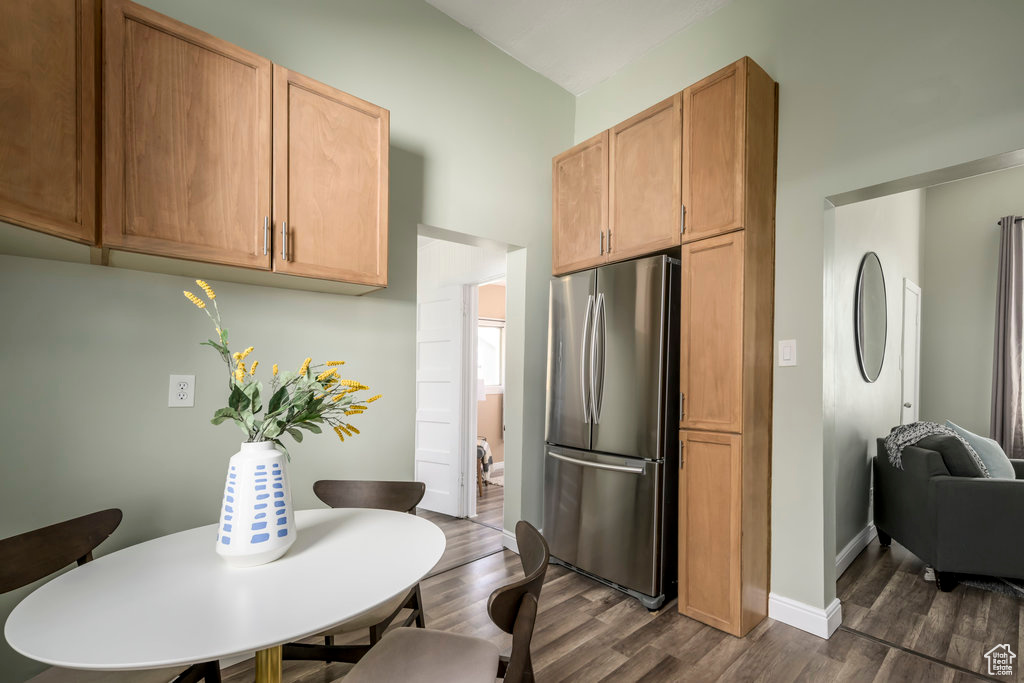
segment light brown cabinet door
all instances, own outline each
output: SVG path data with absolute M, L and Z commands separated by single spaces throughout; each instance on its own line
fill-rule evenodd
M 677 94 L 613 127 L 609 134 L 610 160 L 610 216 L 608 246 L 611 260 L 621 260 L 650 253 L 680 244 L 682 115 L 682 94 Z
M 697 239 L 743 227 L 744 203 L 744 139 L 746 62 L 744 58 L 682 91 L 685 110 L 683 156 L 683 201 L 685 209 L 684 241 Z
M 276 244 L 273 270 L 283 273 L 372 285 L 387 285 L 389 111 L 276 65 L 274 69 L 274 221 Z
M 264 227 L 270 215 L 271 185 L 271 61 L 127 0 L 110 0 L 104 4 L 103 35 L 104 72 L 103 209 L 103 243 L 109 247 L 214 263 L 270 269 L 270 251 Z
M 553 237 L 552 248 L 552 269 L 554 276 L 599 265 L 607 261 L 606 233 L 608 226 L 608 195 L 609 179 L 608 130 L 597 135 L 554 157 L 552 164 Z
M 0 164 L 0 219 L 88 244 L 96 243 L 96 93 L 97 79 L 95 54 L 98 17 L 96 0 L 9 0 L 0 7 Z
M 682 245 L 681 254 L 680 376 L 683 405 L 682 428 L 740 433 L 742 426 L 744 251 L 744 231 L 737 232 Z
M 701 432 L 681 431 L 683 461 L 680 472 L 679 509 L 679 611 L 712 626 L 738 635 L 740 627 L 740 567 L 742 464 L 741 437 L 737 435 Z

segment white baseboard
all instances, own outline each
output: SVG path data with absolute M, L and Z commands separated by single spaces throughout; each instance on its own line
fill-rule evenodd
M 873 522 L 860 531 L 836 556 L 836 578 L 840 577 L 852 563 L 856 558 L 870 543 L 877 535 L 877 530 Z
M 503 529 L 502 534 L 502 545 L 506 548 L 518 554 L 519 554 L 517 541 L 514 533 Z
M 840 600 L 836 599 L 825 609 L 818 608 L 771 592 L 769 596 L 768 613 L 769 618 L 779 621 L 824 639 L 828 639 L 832 635 L 842 622 L 842 613 Z

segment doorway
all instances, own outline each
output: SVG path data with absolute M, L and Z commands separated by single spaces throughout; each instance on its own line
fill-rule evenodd
M 419 234 L 417 255 L 416 354 L 415 400 L 416 408 L 414 477 L 427 486 L 420 508 L 452 517 L 468 517 L 499 530 L 503 529 L 505 451 L 506 281 L 506 247 L 489 243 L 475 244 L 449 239 L 453 234 L 434 229 L 433 234 Z

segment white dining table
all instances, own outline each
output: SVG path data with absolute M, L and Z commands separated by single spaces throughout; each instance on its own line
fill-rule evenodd
M 56 578 L 30 594 L 9 614 L 4 633 L 10 645 L 24 656 L 59 667 L 112 671 L 152 669 L 227 659 L 256 652 L 256 682 L 280 682 L 281 645 L 314 635 L 373 609 L 418 583 L 437 564 L 446 546 L 445 536 L 435 524 L 410 514 L 376 509 L 322 509 L 296 511 L 297 540 L 282 558 L 258 567 L 238 568 L 229 566 L 215 553 L 216 524 L 168 535 L 103 556 Z

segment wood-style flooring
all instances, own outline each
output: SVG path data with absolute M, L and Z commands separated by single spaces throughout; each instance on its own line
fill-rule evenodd
M 875 542 L 856 560 L 838 584 L 844 612 L 844 625 L 828 641 L 768 619 L 741 640 L 677 614 L 674 600 L 657 613 L 650 613 L 632 598 L 554 564 L 548 568 L 532 648 L 538 682 L 577 681 L 809 681 L 911 681 L 956 683 L 992 679 L 981 666 L 983 652 L 997 643 L 1009 643 L 1017 654 L 1024 648 L 1019 624 L 1024 608 L 1019 600 L 962 586 L 945 595 L 919 577 L 924 567 L 903 548 L 882 551 Z M 449 545 L 437 567 L 421 584 L 428 627 L 487 638 L 507 650 L 511 638 L 493 626 L 485 610 L 490 591 L 522 576 L 518 555 L 501 548 L 500 532 L 480 524 L 430 513 L 420 513 L 441 526 Z M 351 665 L 310 662 L 284 662 L 284 680 L 288 683 L 323 683 L 343 680 Z M 224 670 L 224 683 L 248 683 L 253 677 L 252 659 Z M 365 638 L 365 634 L 353 634 L 350 643 Z
M 503 526 L 504 488 L 496 485 L 484 485 L 482 494 L 477 496 L 477 515 L 471 520 L 480 524 L 501 530 Z

